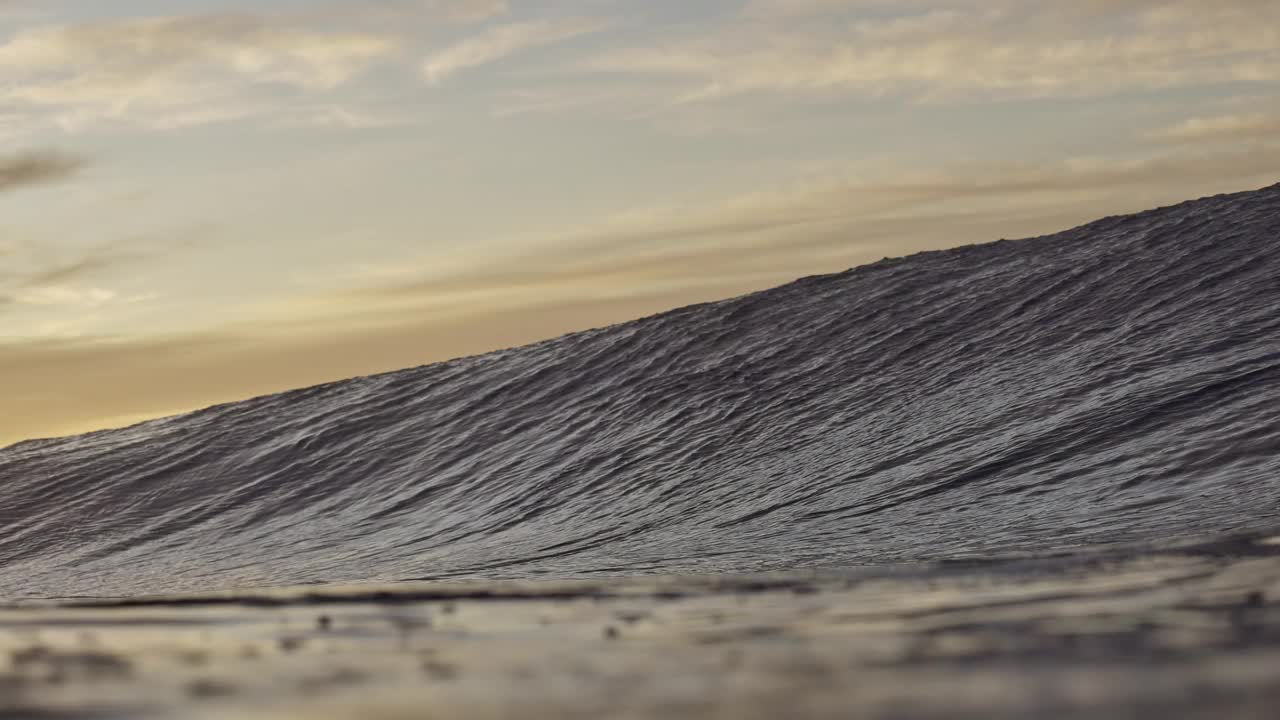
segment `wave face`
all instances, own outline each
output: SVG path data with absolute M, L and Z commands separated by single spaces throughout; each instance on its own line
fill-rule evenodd
M 236 403 L 118 431 L 20 444 L 0 452 L 0 592 L 7 596 L 122 595 L 325 582 L 743 571 L 1043 552 L 1103 543 L 1148 542 L 1274 526 L 1280 499 L 1280 185 L 1102 221 L 1052 236 L 920 254 L 521 348 Z

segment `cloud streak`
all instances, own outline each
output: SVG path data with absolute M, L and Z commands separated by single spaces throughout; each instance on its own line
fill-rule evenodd
M 199 241 L 194 238 L 180 239 L 166 235 L 153 238 L 140 237 L 73 248 L 32 241 L 0 241 L 0 314 L 5 319 L 0 324 L 0 341 L 55 337 L 100 337 L 123 318 L 153 309 L 149 304 L 160 296 L 139 282 L 143 269 L 151 270 L 150 264 L 195 247 Z
M 461 71 L 496 62 L 521 52 L 558 43 L 599 30 L 603 27 L 600 22 L 578 19 L 552 21 L 548 20 L 509 24 L 492 27 L 482 33 L 445 48 L 425 58 L 420 67 L 423 78 L 432 85 L 437 85 Z
M 265 19 L 248 16 L 208 16 L 132 18 L 64 26 L 38 27 L 21 31 L 0 46 L 0 71 L 10 78 L 0 97 L 12 106 L 36 113 L 51 113 L 58 124 L 71 131 L 99 121 L 121 121 L 156 127 L 204 124 L 252 114 L 263 98 L 255 89 L 317 94 L 339 87 L 396 50 L 397 42 L 387 37 L 365 33 L 310 30 L 282 26 Z
M 750 93 L 850 94 L 868 97 L 898 96 L 927 101 L 1002 98 L 1076 97 L 1224 82 L 1272 82 L 1280 80 L 1280 5 L 1252 0 L 1229 0 L 1209 6 L 1190 0 L 1034 4 L 1009 0 L 908 3 L 775 0 L 751 5 L 737 21 L 724 28 L 677 39 L 607 52 L 588 62 L 587 68 L 596 72 L 681 79 L 686 83 L 681 100 L 700 101 Z
M 1260 112 L 1256 113 L 1193 117 L 1173 126 L 1158 130 L 1150 134 L 1151 139 L 1172 143 L 1198 143 L 1273 140 L 1280 139 L 1280 115 Z
M 517 312 L 543 303 L 561 306 L 658 298 L 690 302 L 713 298 L 725 292 L 761 288 L 819 270 L 836 271 L 885 257 L 1007 237 L 1030 236 L 1067 228 L 1106 214 L 1135 211 L 1176 200 L 1235 189 L 1248 179 L 1260 186 L 1280 179 L 1280 144 L 1201 153 L 1193 147 L 1131 158 L 1083 157 L 1037 163 L 963 163 L 935 169 L 812 179 L 698 205 L 638 208 L 579 229 L 524 239 L 510 252 L 445 276 L 423 274 L 415 279 L 412 265 L 401 265 L 377 282 L 258 313 L 261 319 L 290 317 L 304 325 L 333 329 L 419 323 L 426 316 L 462 318 L 478 312 Z M 424 269 L 439 264 L 427 258 Z

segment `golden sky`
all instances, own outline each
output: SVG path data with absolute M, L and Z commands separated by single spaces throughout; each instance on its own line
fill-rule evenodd
M 921 250 L 1056 231 L 1097 217 L 1280 181 L 1280 4 L 1271 0 L 749 0 L 666 3 L 632 0 L 283 0 L 270 5 L 246 0 L 0 0 L 0 443 L 96 429 L 284 389 L 496 349 Z

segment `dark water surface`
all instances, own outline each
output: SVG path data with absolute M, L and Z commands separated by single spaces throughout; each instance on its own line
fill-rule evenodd
M 249 586 L 452 578 L 483 579 L 751 571 L 1052 552 L 1110 543 L 1149 543 L 1275 528 L 1280 504 L 1280 185 L 1097 222 L 1053 236 L 921 254 L 507 351 L 251 400 L 121 430 L 0 449 L 0 595 L 10 598 L 204 591 Z

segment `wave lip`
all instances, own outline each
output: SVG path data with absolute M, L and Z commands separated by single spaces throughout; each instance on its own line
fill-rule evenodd
M 1280 491 L 1280 194 L 1280 185 L 1104 220 L 1051 236 L 919 254 L 520 348 L 235 403 L 116 431 L 0 449 L 0 592 L 8 596 L 127 595 L 305 583 L 752 571 L 1052 551 L 1089 545 L 1244 532 L 1275 524 Z

